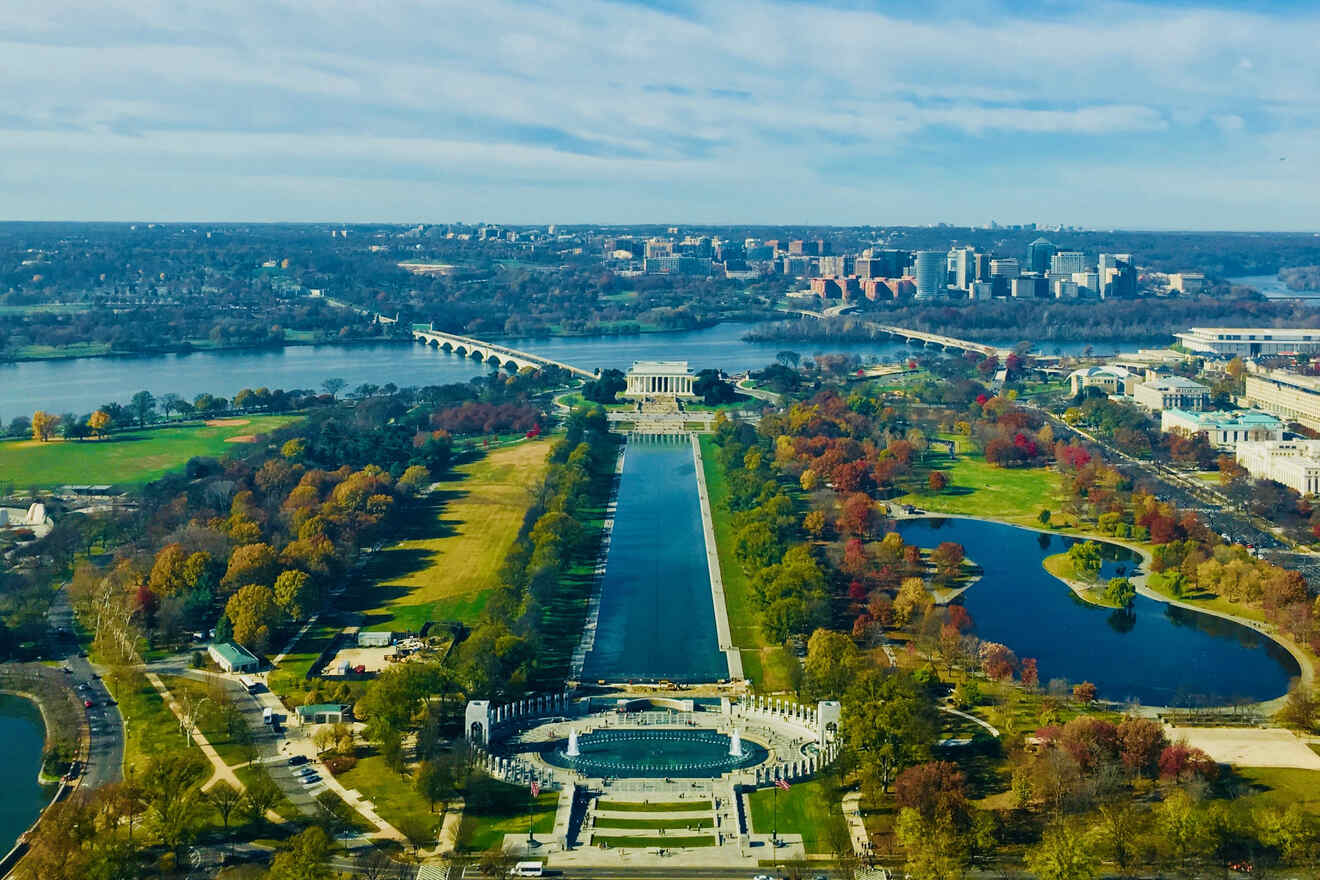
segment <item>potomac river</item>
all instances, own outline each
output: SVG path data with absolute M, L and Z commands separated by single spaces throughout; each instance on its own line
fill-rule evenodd
M 346 379 L 349 389 L 363 383 L 420 386 L 464 382 L 489 370 L 483 363 L 420 345 L 401 342 L 321 345 L 162 355 L 92 358 L 0 363 L 0 420 L 7 422 L 18 415 L 29 416 L 37 409 L 82 415 L 109 401 L 125 402 L 143 388 L 158 396 L 174 392 L 189 400 L 204 392 L 229 397 L 244 387 L 317 389 L 329 377 Z M 920 349 L 890 341 L 819 341 L 813 340 L 746 342 L 741 338 L 753 328 L 750 324 L 725 323 L 697 330 L 620 336 L 523 338 L 491 340 L 538 355 L 590 369 L 607 368 L 627 369 L 634 360 L 687 360 L 693 369 L 719 368 L 731 373 L 764 367 L 782 350 L 793 350 L 806 359 L 822 353 L 853 354 L 868 360 L 897 361 Z M 1045 352 L 1081 353 L 1086 343 L 1044 345 Z M 1117 351 L 1121 344 L 1097 340 L 1091 344 L 1096 354 Z

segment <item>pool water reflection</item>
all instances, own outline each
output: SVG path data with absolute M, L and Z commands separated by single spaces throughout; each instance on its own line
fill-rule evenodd
M 565 739 L 552 742 L 542 749 L 541 755 L 549 764 L 575 770 L 589 777 L 696 778 L 713 778 L 734 770 L 757 765 L 767 760 L 768 753 L 765 747 L 741 737 L 741 756 L 730 755 L 731 737 L 711 729 L 663 729 L 649 730 L 617 729 L 581 734 L 576 738 L 580 756 L 571 757 L 566 754 L 568 743 Z

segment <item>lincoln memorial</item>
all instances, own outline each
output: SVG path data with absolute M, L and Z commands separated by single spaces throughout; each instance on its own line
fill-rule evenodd
M 691 372 L 686 361 L 637 361 L 629 369 L 626 375 L 627 389 L 623 396 L 639 398 L 662 396 L 688 398 L 696 397 L 693 391 L 694 376 Z

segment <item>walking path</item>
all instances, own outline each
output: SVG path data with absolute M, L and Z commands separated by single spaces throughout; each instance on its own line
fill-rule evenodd
M 726 654 L 730 679 L 736 682 L 745 678 L 740 650 L 733 645 L 719 560 L 704 469 L 699 437 L 694 433 L 689 435 L 691 440 L 702 521 L 719 648 Z
M 307 621 L 287 643 L 283 649 L 271 662 L 272 667 L 277 667 L 303 636 L 317 620 L 320 614 L 313 614 Z
M 191 737 L 211 763 L 213 770 L 211 777 L 203 784 L 202 791 L 208 791 L 218 782 L 223 780 L 239 792 L 246 792 L 246 786 L 225 762 L 198 727 L 185 717 L 182 709 L 174 699 L 170 691 L 155 672 L 147 671 L 146 677 L 160 695 L 173 714 L 184 724 L 188 726 Z M 267 810 L 266 815 L 267 820 L 277 825 L 282 825 L 285 819 L 273 810 Z
M 849 831 L 854 853 L 859 856 L 865 857 L 870 855 L 871 846 L 869 836 L 862 818 L 860 809 L 861 793 L 856 790 L 843 795 L 842 808 Z

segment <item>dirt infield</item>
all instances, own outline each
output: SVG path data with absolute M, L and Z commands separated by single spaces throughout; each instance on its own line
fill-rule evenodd
M 250 419 L 235 418 L 231 419 L 211 419 L 205 421 L 205 425 L 209 427 L 236 427 L 250 424 Z
M 224 442 L 229 443 L 252 443 L 256 442 L 256 435 L 247 434 L 245 435 L 236 435 L 231 437 L 225 438 Z
M 1166 733 L 1171 740 L 1186 739 L 1189 745 L 1202 749 L 1217 762 L 1247 767 L 1272 767 L 1320 770 L 1320 757 L 1290 731 L 1283 729 L 1176 727 L 1166 726 Z

